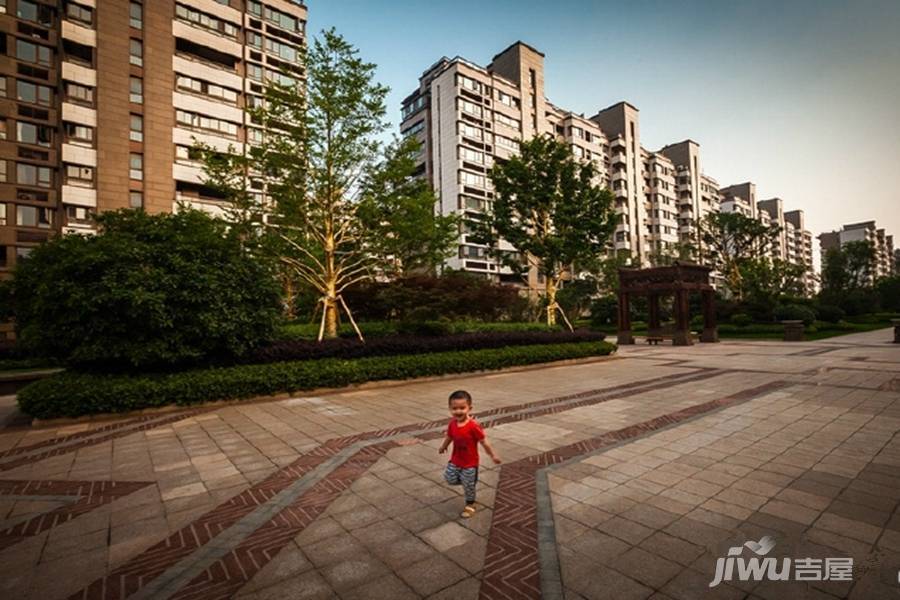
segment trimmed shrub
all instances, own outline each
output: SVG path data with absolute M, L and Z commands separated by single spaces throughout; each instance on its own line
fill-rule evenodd
M 449 335 L 450 331 L 450 327 L 448 322 L 437 320 L 410 320 L 399 322 L 397 328 L 399 333 L 415 336 L 432 336 L 432 337 Z
M 816 311 L 818 319 L 830 323 L 839 323 L 846 315 L 845 311 L 836 306 L 825 304 L 827 305 L 820 305 Z
M 374 356 L 388 356 L 482 349 L 529 345 L 575 343 L 604 340 L 605 334 L 586 331 L 567 332 L 529 331 L 510 331 L 454 334 L 439 336 L 427 335 L 395 335 L 372 338 L 364 343 L 355 338 L 340 338 L 321 341 L 301 340 L 277 342 L 254 352 L 240 361 L 246 363 L 262 363 L 295 360 L 314 360 L 328 358 L 340 358 L 347 359 Z
M 774 311 L 774 317 L 776 321 L 793 320 L 802 320 L 805 326 L 810 326 L 815 320 L 815 314 L 810 308 L 795 304 L 789 304 L 776 307 Z
M 508 332 L 560 331 L 562 326 L 550 327 L 543 323 L 531 322 L 484 322 L 468 320 L 460 321 L 443 321 L 441 326 L 446 327 L 447 334 Z M 277 341 L 298 340 L 313 340 L 317 339 L 319 325 L 311 323 L 294 323 L 283 326 L 276 336 Z M 374 322 L 357 323 L 367 342 L 376 337 L 399 334 L 401 326 L 400 322 Z M 339 332 L 340 338 L 356 338 L 356 334 L 350 325 L 345 323 L 340 326 Z
M 245 251 L 236 233 L 229 230 L 225 222 L 198 211 L 187 210 L 171 214 L 150 215 L 139 210 L 122 210 L 98 215 L 99 234 L 92 236 L 71 235 L 56 237 L 36 248 L 15 270 L 12 291 L 19 344 L 32 356 L 51 358 L 90 369 L 119 370 L 182 366 L 241 355 L 272 335 L 279 315 L 279 289 L 270 269 Z
M 705 321 L 703 315 L 696 315 L 691 318 L 690 325 L 691 329 L 696 330 L 703 329 Z
M 752 323 L 752 319 L 749 315 L 742 313 L 738 313 L 731 316 L 730 323 L 736 326 L 741 327 L 746 327 Z
M 615 345 L 605 342 L 538 345 L 405 356 L 373 357 L 353 360 L 331 359 L 286 362 L 196 370 L 170 374 L 140 375 L 103 375 L 69 372 L 61 373 L 28 385 L 19 392 L 18 403 L 24 412 L 38 418 L 73 417 L 88 414 L 119 412 L 169 405 L 190 405 L 208 401 L 238 399 L 326 387 L 337 387 L 377 380 L 408 378 L 485 370 L 610 354 L 616 350 Z

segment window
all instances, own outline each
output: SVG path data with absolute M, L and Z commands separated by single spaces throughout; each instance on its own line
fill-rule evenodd
M 51 93 L 51 88 L 44 86 L 34 84 L 20 80 L 17 83 L 17 100 L 24 102 L 46 106 L 50 106 L 52 102 Z
M 139 2 L 130 2 L 129 13 L 130 18 L 129 19 L 130 26 L 136 29 L 142 29 L 142 6 Z
M 0 0 L 0 14 L 5 14 L 7 10 L 7 0 Z M 3 257 L 5 261 L 5 253 Z
M 27 185 L 50 188 L 52 184 L 51 168 L 21 163 L 17 163 L 17 183 Z
M 0 140 L 5 140 L 7 137 L 7 123 L 5 119 L 0 119 Z
M 143 208 L 143 196 L 142 192 L 134 191 L 129 192 L 129 204 L 131 208 Z
M 37 207 L 24 205 L 20 205 L 16 207 L 17 209 L 17 218 L 16 222 L 18 226 L 49 228 L 52 226 L 53 218 L 53 213 L 50 208 L 42 207 Z
M 295 17 L 271 8 L 267 6 L 263 6 L 262 16 L 266 20 L 285 29 L 294 32 L 298 32 L 302 31 L 301 22 L 296 19 Z M 251 12 L 254 12 L 255 7 L 251 6 Z
M 143 54 L 142 41 L 135 39 L 130 39 L 130 64 L 141 67 L 143 66 Z
M 16 39 L 16 57 L 20 60 L 47 66 L 51 65 L 51 58 L 52 54 L 50 48 L 30 43 L 20 39 Z
M 93 219 L 94 209 L 85 207 L 69 205 L 66 208 L 67 220 L 69 224 L 91 224 Z
M 51 146 L 53 129 L 49 127 L 20 121 L 17 124 L 17 141 L 23 143 L 43 146 L 47 147 Z
M 37 23 L 45 27 L 50 27 L 53 23 L 53 9 L 49 6 L 38 4 L 29 0 L 18 0 L 16 13 L 18 18 Z M 5 2 L 4 7 L 0 12 L 5 12 Z
M 459 131 L 461 135 L 472 138 L 479 139 L 479 140 L 483 138 L 483 129 L 464 123 L 460 122 L 459 125 Z
M 70 82 L 65 82 L 65 91 L 67 100 L 77 103 L 92 106 L 93 104 L 93 96 L 94 88 L 85 86 Z
M 178 110 L 176 113 L 176 122 L 190 127 L 219 132 L 235 138 L 238 132 L 238 125 L 230 122 L 201 115 L 186 111 Z
M 93 12 L 91 8 L 74 3 L 74 2 L 69 1 L 66 6 L 66 14 L 67 18 L 90 25 L 93 23 Z
M 93 138 L 94 128 L 69 122 L 64 122 L 64 129 L 67 141 L 93 146 Z
M 461 100 L 460 104 L 463 111 L 468 113 L 480 117 L 482 116 L 482 107 L 474 103 L 470 102 L 466 100 Z
M 183 162 L 195 162 L 201 159 L 201 155 L 200 151 L 192 147 L 183 145 L 176 145 L 176 160 Z
M 176 18 L 187 23 L 222 34 L 233 39 L 237 39 L 238 28 L 234 24 L 217 18 L 213 16 L 184 5 L 176 4 Z
M 4 76 L 0 76 L 0 97 L 6 97 L 7 95 L 7 78 Z
M 132 114 L 130 117 L 130 140 L 137 142 L 143 142 L 143 116 Z
M 501 113 L 494 113 L 495 121 L 508 127 L 516 129 L 519 129 L 520 125 L 520 121 L 516 119 L 511 118 Z
M 211 96 L 225 101 L 232 104 L 236 104 L 238 99 L 238 92 L 235 90 L 183 75 L 176 75 L 176 87 L 180 90 Z
M 7 182 L 7 160 L 0 160 L 0 182 Z
M 485 187 L 485 178 L 483 175 L 479 175 L 471 173 L 464 171 L 460 171 L 460 183 L 465 184 L 471 185 L 475 185 L 481 187 Z
M 131 103 L 142 104 L 143 102 L 143 86 L 142 79 L 137 77 L 130 77 L 130 93 L 129 98 Z
M 66 164 L 65 168 L 66 184 L 82 187 L 93 187 L 94 179 L 94 170 L 92 167 L 72 164 Z
M 266 51 L 288 61 L 294 62 L 297 60 L 298 52 L 296 48 L 267 38 L 265 41 L 265 47 Z
M 143 180 L 143 155 L 141 154 L 132 153 L 130 156 L 130 178 L 136 180 Z
M 7 203 L 0 203 L 0 226 L 4 226 L 7 225 Z M 5 248 L 3 248 L 1 254 L 0 258 L 5 258 Z
M 484 154 L 480 152 L 464 147 L 459 148 L 460 159 L 468 161 L 483 164 L 484 162 Z
M 20 262 L 28 258 L 34 248 L 26 247 L 16 247 L 16 252 L 17 260 Z

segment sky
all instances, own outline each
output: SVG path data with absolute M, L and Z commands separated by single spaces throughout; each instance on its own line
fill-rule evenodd
M 873 219 L 900 243 L 900 186 L 892 178 L 900 174 L 900 0 L 784 0 L 624 2 L 501 0 L 308 0 L 310 35 L 332 26 L 359 50 L 363 59 L 378 64 L 376 79 L 389 86 L 388 113 L 395 133 L 402 99 L 416 88 L 420 74 L 443 56 L 461 56 L 483 66 L 517 39 L 545 53 L 545 95 L 559 107 L 588 115 L 624 99 L 640 110 L 642 145 L 652 151 L 689 137 L 700 144 L 702 169 L 724 186 L 745 181 L 755 182 L 759 199 L 782 197 L 786 210 L 802 209 L 813 236 L 849 223 Z

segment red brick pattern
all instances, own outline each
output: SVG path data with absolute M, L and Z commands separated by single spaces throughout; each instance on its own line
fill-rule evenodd
M 0 480 L 0 496 L 69 496 L 78 497 L 77 501 L 34 517 L 0 532 L 0 551 L 27 538 L 41 533 L 71 520 L 80 515 L 91 511 L 101 506 L 152 484 L 151 482 L 91 481 L 32 481 Z
M 303 455 L 265 480 L 213 509 L 165 540 L 143 552 L 103 578 L 97 580 L 69 598 L 100 598 L 116 600 L 129 596 L 274 496 L 289 485 L 341 450 L 357 442 L 370 441 L 410 432 L 439 428 L 435 431 L 417 435 L 421 440 L 442 435 L 446 419 L 416 423 L 389 429 L 366 432 L 332 440 Z M 292 507 L 281 512 L 272 521 L 282 523 L 281 527 L 263 526 L 184 589 L 184 594 L 214 594 L 213 586 L 232 594 L 273 558 L 281 548 L 320 513 L 396 442 L 387 441 L 365 447 L 299 498 Z M 671 385 L 673 380 L 687 382 L 722 374 L 722 370 L 698 369 L 692 373 L 667 375 L 648 380 L 645 385 L 625 384 L 484 411 L 478 415 L 484 427 L 525 419 L 634 394 Z M 545 407 L 525 415 L 513 414 L 526 408 Z M 584 399 L 574 405 L 561 403 L 579 398 Z
M 540 598 L 540 573 L 537 538 L 535 474 L 539 469 L 596 451 L 711 411 L 745 401 L 789 384 L 779 381 L 742 391 L 727 397 L 699 404 L 589 439 L 531 456 L 501 467 L 494 507 L 493 518 L 486 551 L 482 582 L 479 598 L 483 600 L 524 600 Z
M 22 454 L 47 447 L 45 451 L 0 463 L 0 471 L 10 470 L 23 465 L 29 464 L 55 456 L 71 453 L 85 447 L 92 446 L 137 432 L 151 429 L 187 418 L 203 412 L 203 410 L 194 410 L 185 412 L 179 412 L 166 417 L 160 418 L 152 416 L 146 416 L 104 426 L 97 428 L 47 440 L 32 445 L 18 447 L 7 450 L 0 455 L 0 459 Z M 75 440 L 82 440 L 75 443 L 69 443 Z

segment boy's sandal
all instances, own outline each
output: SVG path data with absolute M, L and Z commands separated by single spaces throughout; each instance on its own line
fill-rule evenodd
M 463 518 L 469 518 L 475 514 L 476 510 L 475 505 L 467 505 L 463 510 L 460 516 Z

